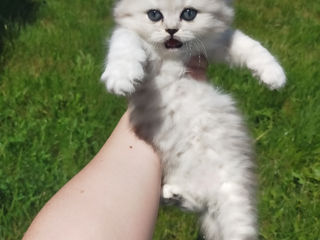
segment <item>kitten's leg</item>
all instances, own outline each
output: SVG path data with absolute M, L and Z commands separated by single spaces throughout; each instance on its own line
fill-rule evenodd
M 181 190 L 178 186 L 166 184 L 164 186 L 163 184 L 162 191 L 162 197 L 165 199 L 174 199 L 178 200 L 182 197 L 181 194 Z
M 212 212 L 211 209 L 208 209 L 201 217 L 200 221 L 201 223 L 201 231 L 204 236 L 202 239 L 209 240 L 224 240 L 221 235 L 221 228 L 217 219 L 217 212 Z
M 226 53 L 227 61 L 232 65 L 240 66 L 244 66 L 250 69 L 254 73 L 252 74 L 256 76 L 271 89 L 277 89 L 283 87 L 286 81 L 286 77 L 284 71 L 276 59 L 271 55 L 269 51 L 265 48 L 257 41 L 251 38 L 240 31 L 236 30 L 229 35 L 230 39 L 230 44 L 228 49 Z
M 256 215 L 255 204 L 251 194 L 247 187 L 235 182 L 225 182 L 218 191 L 217 197 L 212 204 L 208 206 L 208 213 L 205 215 L 203 223 L 203 228 L 208 237 L 205 239 L 215 239 L 210 236 L 216 236 L 218 231 L 221 237 L 216 239 L 230 240 L 256 240 L 257 236 Z M 215 228 L 218 224 L 219 231 Z
M 114 32 L 111 38 L 109 50 L 106 61 L 106 69 L 102 75 L 101 80 L 106 83 L 107 90 L 118 95 L 125 95 L 133 93 L 136 85 L 143 80 L 144 76 L 144 66 L 147 60 L 147 54 L 143 47 L 142 40 L 133 32 L 129 30 L 122 28 L 117 28 Z
M 193 196 L 192 194 L 185 190 L 181 187 L 177 185 L 165 184 L 162 188 L 161 196 L 163 201 L 168 204 L 172 203 L 173 204 L 178 205 L 186 210 L 193 211 L 199 211 L 201 207 L 199 203 L 197 201 Z

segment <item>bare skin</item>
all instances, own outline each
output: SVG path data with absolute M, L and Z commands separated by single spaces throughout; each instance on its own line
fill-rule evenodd
M 196 56 L 192 57 L 191 61 L 187 64 L 187 68 L 188 74 L 189 74 L 195 79 L 199 81 L 205 81 L 207 80 L 206 71 L 208 67 L 208 62 L 206 58 L 202 55 L 198 55 L 200 56 Z
M 121 119 L 110 137 L 97 155 L 90 161 L 88 165 L 66 184 L 63 188 L 59 190 L 43 208 L 34 220 L 24 236 L 23 240 L 104 240 L 108 239 L 119 240 L 151 240 L 158 211 L 161 186 L 161 168 L 160 159 L 151 146 L 137 137 L 133 131 L 129 121 L 128 113 L 126 112 Z M 207 62 L 204 57 L 194 57 L 188 65 L 188 73 L 197 80 L 206 80 L 205 72 L 207 67 Z
M 73 239 L 82 240 L 129 239 L 151 239 L 158 208 L 160 194 L 161 176 L 160 162 L 158 156 L 149 145 L 136 137 L 130 126 L 128 116 L 125 112 L 111 136 L 94 159 L 59 191 L 44 207 L 34 221 L 22 240 L 46 240 Z

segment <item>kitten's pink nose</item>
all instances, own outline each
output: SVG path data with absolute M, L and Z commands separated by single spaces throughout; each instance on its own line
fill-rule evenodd
M 177 31 L 178 33 L 178 29 L 166 29 L 166 30 L 172 37 Z

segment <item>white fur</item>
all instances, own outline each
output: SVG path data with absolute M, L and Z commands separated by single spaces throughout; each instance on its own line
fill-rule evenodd
M 118 25 L 112 36 L 105 71 L 102 76 L 108 90 L 116 94 L 128 96 L 131 121 L 138 135 L 153 144 L 161 156 L 163 167 L 163 191 L 162 196 L 165 202 L 177 202 L 181 207 L 201 214 L 202 229 L 207 239 L 222 240 L 253 240 L 257 238 L 255 198 L 254 193 L 255 186 L 250 139 L 231 97 L 218 91 L 207 83 L 197 81 L 187 74 L 185 64 L 194 55 L 204 54 L 210 61 L 223 60 L 233 65 L 246 66 L 272 89 L 283 86 L 285 79 L 284 72 L 272 55 L 257 42 L 239 31 L 230 30 L 233 16 L 231 0 L 135 0 L 119 0 L 115 8 L 115 18 Z M 174 37 L 184 43 L 183 48 L 167 50 L 163 43 L 170 38 L 166 28 L 180 29 Z M 181 10 L 191 6 L 199 11 L 195 20 L 190 22 L 180 20 Z M 164 17 L 163 21 L 153 22 L 148 19 L 146 12 L 151 9 L 160 9 Z
M 245 66 L 249 68 L 253 73 L 256 76 L 264 83 L 268 85 L 272 89 L 277 89 L 283 87 L 286 81 L 286 77 L 284 72 L 282 68 L 276 60 L 266 49 L 262 47 L 260 43 L 250 38 L 241 32 L 239 31 L 235 31 L 232 37 L 232 42 L 229 49 L 229 56 L 228 58 L 230 63 L 239 66 Z

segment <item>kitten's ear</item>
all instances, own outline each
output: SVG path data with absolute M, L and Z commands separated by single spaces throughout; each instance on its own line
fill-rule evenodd
M 125 2 L 127 1 L 120 0 L 116 0 L 115 2 L 114 11 L 113 9 L 113 14 L 115 18 L 115 19 L 120 18 L 127 16 L 131 15 L 130 14 L 130 12 L 128 12 L 129 6 L 128 8 L 128 3 Z

